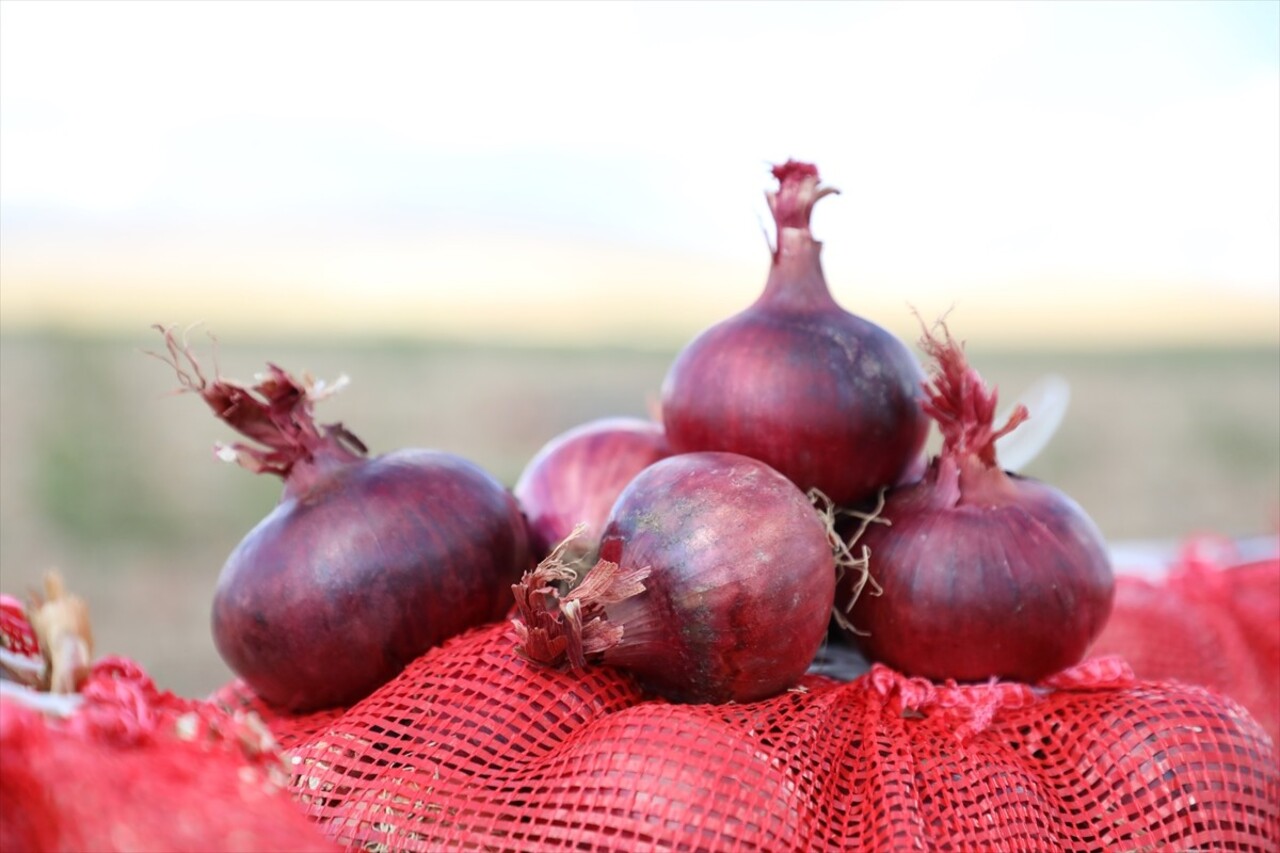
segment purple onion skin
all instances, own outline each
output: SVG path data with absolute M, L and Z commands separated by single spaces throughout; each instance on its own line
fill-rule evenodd
M 986 488 L 974 488 L 955 506 L 939 506 L 932 469 L 923 481 L 890 491 L 881 514 L 891 525 L 870 524 L 858 543 L 869 547 L 871 575 L 884 591 L 875 597 L 865 588 L 849 614 L 854 627 L 866 635 L 845 635 L 869 657 L 911 675 L 937 680 L 980 681 L 995 677 L 1032 683 L 1080 661 L 1109 618 L 1115 583 L 1103 536 L 1076 502 L 1050 485 L 1006 472 L 991 472 Z M 838 609 L 851 597 L 851 578 L 844 577 L 836 594 Z
M 385 683 L 425 651 L 463 630 L 504 616 L 512 603 L 510 588 L 532 564 L 524 523 L 514 498 L 494 478 L 470 462 L 440 451 L 402 450 L 329 469 L 297 491 L 288 487 L 278 506 L 245 537 L 227 560 L 216 588 L 212 617 L 216 647 L 231 669 L 268 703 L 297 712 L 349 705 Z
M 607 516 L 621 491 L 640 471 L 671 454 L 662 425 L 653 421 L 630 417 L 607 417 L 581 424 L 552 439 L 535 454 L 517 480 L 513 491 L 528 521 L 530 544 L 536 558 L 541 559 L 572 533 L 576 525 L 584 522 L 588 527 L 571 545 L 576 552 L 585 555 L 596 553 Z
M 906 345 L 880 326 L 843 309 L 831 295 L 820 262 L 821 243 L 813 239 L 808 225 L 813 204 L 830 190 L 819 187 L 816 167 L 792 161 L 773 169 L 781 188 L 768 196 L 778 231 L 773 261 L 763 292 L 750 307 L 702 332 L 678 354 L 661 387 L 663 420 L 673 452 L 729 451 L 761 459 L 807 491 L 816 487 L 837 505 L 859 504 L 901 480 L 924 447 L 929 425 L 921 406 L 924 372 Z
M 604 653 L 603 662 L 632 671 L 646 687 L 676 702 L 752 701 L 774 695 L 795 684 L 805 672 L 825 636 L 834 595 L 834 562 L 826 530 L 810 500 L 788 479 L 761 462 L 736 454 L 711 452 L 673 456 L 649 466 L 626 487 L 613 508 L 602 539 L 600 558 L 630 567 L 651 567 L 644 592 L 606 608 L 609 621 L 625 628 L 620 643 Z
M 924 446 L 928 426 L 919 404 L 923 372 L 906 346 L 884 329 L 834 306 L 829 311 L 778 311 L 769 300 L 764 300 L 705 331 L 684 349 L 673 364 L 664 387 L 662 409 L 669 442 L 675 452 L 706 450 L 735 452 L 767 462 L 805 490 L 816 487 L 839 505 L 861 503 L 901 478 Z

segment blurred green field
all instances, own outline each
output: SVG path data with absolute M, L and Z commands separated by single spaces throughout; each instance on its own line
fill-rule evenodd
M 144 330 L 129 338 L 4 333 L 0 341 L 0 590 L 24 596 L 46 569 L 57 567 L 92 607 L 99 654 L 118 653 L 139 659 L 164 687 L 186 695 L 202 695 L 228 677 L 208 637 L 208 606 L 222 561 L 245 532 L 273 506 L 279 483 L 215 461 L 210 446 L 231 436 L 195 396 L 170 396 L 177 384 L 171 370 L 142 351 L 161 347 L 159 335 Z M 1054 442 L 1025 472 L 1059 486 L 1085 507 L 1110 541 L 1171 540 L 1206 531 L 1245 537 L 1275 532 L 1280 515 L 1280 349 L 1114 352 L 1002 352 L 970 347 L 971 360 L 1009 399 L 1043 373 L 1057 372 L 1072 384 L 1072 405 Z M 328 379 L 347 373 L 353 384 L 322 406 L 321 420 L 343 422 L 376 453 L 405 446 L 435 447 L 463 454 L 511 485 L 537 447 L 560 431 L 596 416 L 649 412 L 673 353 L 669 351 L 542 349 L 387 340 L 279 341 L 237 339 L 220 342 L 217 361 L 228 377 L 248 379 L 268 361 Z M 192 341 L 208 357 L 209 340 L 198 333 Z

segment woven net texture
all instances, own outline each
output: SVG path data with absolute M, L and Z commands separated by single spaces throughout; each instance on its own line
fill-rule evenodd
M 939 685 L 902 676 L 879 665 L 849 683 L 809 674 L 797 688 L 767 701 L 737 705 L 679 705 L 648 697 L 627 676 L 602 667 L 579 676 L 531 665 L 514 653 L 509 624 L 496 624 L 469 632 L 422 656 L 393 681 L 350 709 L 300 716 L 276 715 L 239 683 L 228 684 L 213 699 L 230 710 L 259 712 L 292 757 L 291 787 L 303 811 L 332 839 L 353 850 L 662 850 L 683 851 L 892 850 L 1059 851 L 1134 850 L 1276 850 L 1280 840 L 1280 780 L 1272 741 L 1237 702 L 1198 686 L 1141 682 L 1115 658 L 1093 659 L 1042 684 Z
M 825 649 L 821 665 L 796 688 L 770 700 L 742 705 L 676 705 L 646 695 L 627 675 L 602 667 L 578 676 L 530 664 L 517 655 L 507 622 L 476 629 L 423 656 L 393 681 L 353 707 L 297 717 L 278 713 L 234 681 L 205 703 L 160 691 L 137 665 L 118 657 L 99 660 L 70 715 L 48 714 L 0 696 L 0 850 L 618 850 L 908 850 L 1039 851 L 1280 850 L 1280 774 L 1273 740 L 1280 707 L 1280 561 L 1228 565 L 1216 556 L 1189 551 L 1160 579 L 1120 578 L 1113 620 L 1093 651 L 1100 655 L 1041 684 L 939 685 L 903 676 L 836 647 Z M 40 654 L 19 602 L 0 595 L 0 639 L 12 654 Z
M 295 851 L 299 853 L 340 850 L 301 813 L 287 790 L 288 774 L 285 758 L 257 717 L 247 714 L 226 714 L 208 702 L 183 699 L 159 690 L 135 664 L 122 658 L 105 658 L 95 666 L 70 715 L 48 714 L 8 695 L 0 698 L 0 851 L 76 851 Z M 15 629 L 8 637 L 30 636 L 11 618 L 0 617 L 0 630 Z
M 1280 559 L 1261 559 L 1237 564 L 1210 549 L 1190 543 L 1164 576 L 1153 578 L 1119 576 L 1112 616 L 1092 649 L 1093 654 L 1122 656 L 1140 678 L 1159 681 L 1175 680 L 1206 686 L 1235 699 L 1249 710 L 1275 742 L 1280 743 Z

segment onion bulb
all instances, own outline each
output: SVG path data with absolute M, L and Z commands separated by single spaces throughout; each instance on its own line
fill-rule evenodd
M 780 188 L 767 196 L 777 228 L 777 240 L 765 290 L 750 307 L 702 332 L 679 353 L 664 379 L 660 406 L 672 452 L 729 451 L 760 459 L 788 477 L 806 492 L 815 488 L 839 505 L 860 503 L 904 478 L 924 447 L 929 422 L 921 407 L 922 369 L 904 343 L 883 328 L 840 307 L 830 293 L 820 262 L 820 245 L 810 233 L 810 217 L 814 203 L 835 190 L 821 187 L 815 166 L 791 161 L 773 169 Z
M 718 703 L 761 699 L 787 689 L 803 675 L 826 635 L 835 588 L 835 567 L 828 527 L 807 496 L 785 477 L 759 461 L 736 454 L 711 452 L 672 456 L 647 467 L 623 490 L 610 514 L 601 543 L 599 560 L 572 591 L 562 595 L 557 585 L 575 576 L 552 555 L 516 585 L 517 618 L 514 623 L 523 655 L 534 661 L 580 669 L 594 662 L 633 672 L 647 688 L 673 701 Z
M 939 680 L 977 681 L 994 677 L 1034 682 L 1080 661 L 1109 616 L 1115 585 L 1104 537 L 1084 510 L 1064 493 L 1045 483 L 1003 470 L 996 457 L 997 441 L 1029 417 L 1025 406 L 1016 406 L 1003 426 L 995 427 L 996 395 L 967 362 L 963 349 L 943 326 L 941 339 L 926 332 L 921 347 L 936 362 L 925 408 L 941 429 L 944 443 L 919 481 L 887 491 L 876 523 L 863 524 L 857 545 L 866 549 L 865 574 L 846 571 L 837 589 L 837 622 L 869 659 L 882 662 L 908 674 Z
M 369 458 L 363 444 L 340 424 L 321 426 L 315 423 L 312 404 L 329 392 L 322 384 L 293 376 L 273 364 L 252 388 L 217 377 L 207 380 L 189 349 L 177 342 L 171 330 L 162 329 L 169 353 L 162 357 L 176 370 L 184 389 L 200 395 L 221 420 L 257 444 L 223 445 L 218 454 L 255 472 L 273 474 L 285 481 L 280 502 L 236 546 L 223 567 L 215 591 L 212 618 L 214 644 L 229 667 L 266 702 L 296 712 L 351 704 L 387 681 L 423 652 L 463 630 L 504 616 L 511 605 L 510 585 L 533 565 L 523 519 L 513 496 L 494 478 L 472 462 L 441 450 L 405 449 Z
M 661 423 L 634 417 L 603 417 L 577 426 L 549 440 L 526 465 L 512 490 L 528 521 L 531 546 L 538 560 L 548 555 L 557 544 L 569 538 L 565 558 L 593 565 L 606 518 L 621 491 L 642 469 L 670 454 Z M 580 524 L 586 526 L 571 538 Z

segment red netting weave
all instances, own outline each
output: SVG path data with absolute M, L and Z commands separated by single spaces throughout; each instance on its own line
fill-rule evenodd
M 1280 743 L 1280 559 L 1264 559 L 1236 565 L 1192 543 L 1164 577 L 1153 579 L 1119 576 L 1111 618 L 1091 651 L 1095 654 L 1121 655 L 1141 678 L 1161 681 L 1174 680 L 1206 686 L 1230 696 L 1246 707 L 1275 741 Z
M 352 850 L 666 850 L 679 851 L 888 850 L 1059 851 L 1208 849 L 1274 851 L 1280 843 L 1280 780 L 1272 741 L 1240 705 L 1198 686 L 1138 682 L 1124 663 L 1096 658 L 1041 685 L 938 686 L 877 667 L 849 684 L 811 675 L 795 690 L 759 703 L 721 706 L 676 705 L 644 696 L 630 678 L 602 667 L 579 677 L 530 665 L 514 654 L 508 624 L 497 624 L 467 633 L 420 658 L 398 678 L 350 709 L 301 717 L 275 716 L 240 685 L 232 682 L 214 698 L 232 708 L 260 711 L 292 758 L 291 788 L 303 810 L 331 837 Z
M 0 594 L 0 648 L 10 651 L 16 654 L 29 657 L 38 656 L 39 652 L 38 641 L 25 613 L 25 606 L 15 597 L 5 594 Z
M 0 851 L 57 851 L 330 851 L 335 849 L 299 811 L 285 789 L 286 763 L 262 723 L 245 713 L 227 714 L 207 702 L 187 700 L 159 690 L 135 664 L 121 658 L 105 658 L 94 667 L 74 713 L 65 718 L 50 716 L 9 695 L 0 699 Z

